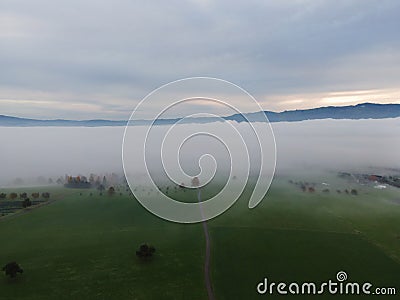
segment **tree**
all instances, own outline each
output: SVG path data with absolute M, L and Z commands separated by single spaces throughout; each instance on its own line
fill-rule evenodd
M 155 248 L 151 245 L 149 245 L 145 243 L 143 244 L 141 244 L 138 251 L 136 251 L 136 255 L 141 259 L 143 260 L 148 258 L 152 257 L 155 251 Z
M 26 199 L 27 198 L 27 194 L 25 191 L 24 193 L 20 193 L 20 198 L 22 199 Z
M 90 174 L 89 179 L 90 184 L 93 185 L 95 184 L 95 177 L 94 179 L 95 175 L 94 174 Z
M 7 195 L 8 194 L 2 193 L 0 195 L 0 199 L 5 199 Z
M 11 197 L 9 198 L 13 200 L 16 199 L 18 195 L 16 194 L 18 193 L 10 193 L 9 197 Z
M 98 175 L 95 182 L 95 186 L 99 186 L 101 184 L 100 179 L 100 178 Z
M 115 192 L 115 188 L 111 186 L 108 190 L 108 193 L 110 196 L 114 194 Z
M 23 208 L 29 207 L 33 204 L 32 203 L 29 198 L 26 198 L 22 203 Z
M 198 177 L 194 177 L 192 180 L 192 182 L 191 182 L 193 187 L 198 187 L 200 184 L 199 178 Z
M 44 192 L 43 194 L 42 192 L 42 197 L 46 199 L 49 199 L 50 197 L 50 193 L 46 192 Z
M 37 192 L 31 194 L 34 199 L 40 198 L 39 197 L 40 194 Z
M 356 189 L 352 189 L 351 192 L 352 195 L 358 195 L 358 191 Z
M 10 276 L 12 278 L 16 277 L 17 273 L 23 273 L 23 269 L 14 261 L 5 265 L 2 269 L 5 273 L 6 276 Z

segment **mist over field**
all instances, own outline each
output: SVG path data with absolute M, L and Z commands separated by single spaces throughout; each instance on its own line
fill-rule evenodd
M 276 168 L 277 173 L 301 171 L 309 172 L 328 169 L 345 170 L 373 167 L 400 168 L 400 141 L 398 133 L 400 129 L 400 118 L 394 119 L 370 120 L 318 120 L 288 123 L 284 122 L 272 124 L 276 142 L 277 163 Z M 124 127 L 41 127 L 29 128 L 0 127 L 2 142 L 0 160 L 0 185 L 11 185 L 16 178 L 22 178 L 27 184 L 39 176 L 56 178 L 65 174 L 75 175 L 79 174 L 123 172 L 121 155 Z M 193 176 L 199 172 L 198 159 L 205 154 L 211 154 L 218 164 L 216 176 L 220 170 L 227 170 L 230 165 L 229 152 L 220 141 L 206 136 L 198 136 L 186 141 L 181 148 L 180 162 L 184 171 Z M 170 127 L 164 126 L 156 126 L 151 129 L 155 137 L 149 140 L 148 154 L 150 171 L 155 173 L 162 170 L 162 164 L 156 163 L 160 156 L 160 141 Z M 259 160 L 259 151 L 249 124 L 232 122 L 246 142 L 251 158 L 252 168 L 256 168 Z M 194 130 L 206 131 L 212 128 L 221 127 L 219 123 L 191 124 L 177 125 L 175 129 L 182 134 L 187 130 Z M 168 160 L 173 158 L 173 152 L 163 157 Z M 247 161 L 244 159 L 236 163 L 247 165 Z M 266 125 L 259 123 L 253 123 L 254 127 Z M 143 131 L 144 127 L 138 127 L 134 130 Z M 138 158 L 132 157 L 132 164 Z M 207 161 L 212 165 L 212 159 Z

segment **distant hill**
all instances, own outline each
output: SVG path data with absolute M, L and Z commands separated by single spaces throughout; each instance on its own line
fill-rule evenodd
M 62 119 L 48 120 L 43 120 L 23 118 L 8 116 L 0 115 L 0 126 L 17 127 L 24 127 L 47 126 L 53 126 L 70 127 L 74 126 L 81 127 L 89 127 L 112 126 L 126 126 L 127 121 L 98 120 L 84 120 L 80 121 L 76 120 L 66 120 Z
M 263 114 L 266 114 L 270 122 L 290 122 L 321 119 L 379 119 L 400 117 L 400 104 L 382 104 L 365 103 L 352 106 L 332 106 L 301 110 L 295 110 L 280 112 L 279 113 L 268 111 L 244 114 L 249 121 L 258 122 L 263 120 Z M 239 122 L 246 121 L 243 115 L 239 114 L 236 114 L 225 118 L 225 119 Z
M 221 118 L 238 122 L 248 122 L 246 121 L 257 122 L 264 121 L 264 114 L 267 116 L 270 122 L 292 122 L 308 120 L 327 119 L 380 119 L 400 117 L 400 104 L 383 104 L 365 103 L 352 106 L 332 106 L 301 110 L 295 110 L 280 112 L 265 111 L 243 114 L 236 114 Z M 110 120 L 65 120 L 61 119 L 51 120 L 39 120 L 0 115 L 0 126 L 7 127 L 59 126 L 66 127 L 90 127 L 113 126 L 125 126 L 128 122 L 123 120 L 118 121 Z M 205 123 L 216 122 L 220 120 L 219 118 L 205 117 L 207 118 L 186 118 L 182 123 Z M 163 125 L 176 123 L 181 118 L 173 119 L 160 119 L 154 122 L 155 125 Z M 148 120 L 138 120 L 130 123 L 133 125 L 143 125 L 152 123 Z

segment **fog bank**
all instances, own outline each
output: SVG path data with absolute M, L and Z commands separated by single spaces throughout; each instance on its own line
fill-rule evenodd
M 375 167 L 400 168 L 400 118 L 379 120 L 320 120 L 286 123 L 273 123 L 272 126 L 276 140 L 277 158 L 276 168 L 278 172 L 289 172 L 298 170 L 325 169 L 347 169 Z M 58 177 L 67 174 L 81 174 L 113 172 L 122 172 L 122 160 L 121 156 L 124 127 L 99 127 L 95 128 L 79 127 L 44 127 L 24 128 L 0 127 L 2 142 L 0 153 L 0 184 L 5 185 L 13 182 L 15 178 Z M 188 141 L 182 146 L 181 161 L 183 169 L 192 176 L 199 172 L 198 159 L 202 154 L 211 154 L 215 158 L 219 169 L 227 169 L 230 163 L 228 150 L 215 141 L 207 141 L 207 137 L 193 137 L 193 141 Z M 250 153 L 256 151 L 257 146 L 250 136 L 251 132 L 249 125 L 244 123 L 230 123 L 236 127 L 245 141 Z M 202 131 L 217 127 L 219 123 L 177 125 L 176 130 L 186 131 L 190 125 Z M 148 147 L 150 160 L 155 161 L 160 155 L 159 142 L 155 143 Z M 158 126 L 151 129 L 159 141 L 169 129 L 163 126 Z M 155 164 L 152 172 L 157 172 L 163 166 Z M 257 154 L 252 162 L 257 164 Z M 236 162 L 246 164 L 246 160 Z M 253 126 L 266 126 L 260 123 Z

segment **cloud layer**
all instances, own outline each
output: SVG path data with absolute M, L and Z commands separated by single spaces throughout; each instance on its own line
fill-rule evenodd
M 400 142 L 398 135 L 400 127 L 400 118 L 376 120 L 318 120 L 288 123 L 284 122 L 272 124 L 276 141 L 277 157 L 276 165 L 278 174 L 299 172 L 304 175 L 323 170 L 352 171 L 371 171 L 370 167 L 400 168 L 399 162 Z M 0 175 L 0 185 L 11 183 L 16 176 L 26 179 L 42 176 L 55 178 L 67 174 L 80 174 L 122 172 L 122 144 L 124 131 L 124 127 L 69 128 L 51 127 L 18 128 L 0 127 L 0 134 L 4 141 L 0 158 L 0 164 L 2 171 Z M 184 143 L 184 139 L 179 139 L 183 144 L 179 157 L 185 172 L 191 176 L 197 175 L 200 170 L 198 162 L 200 157 L 205 154 L 213 155 L 217 163 L 217 178 L 230 167 L 229 152 L 221 144 L 211 137 L 197 136 Z M 159 161 L 161 157 L 161 142 L 169 128 L 168 126 L 155 126 L 148 147 L 148 167 L 154 176 L 164 176 L 163 166 Z M 248 123 L 234 123 L 229 123 L 236 127 L 245 141 L 250 155 L 250 171 L 258 170 L 258 147 Z M 224 130 L 225 127 L 210 123 L 201 125 L 195 124 L 177 125 L 172 141 L 182 136 L 188 137 L 187 132 L 194 130 L 206 132 Z M 136 171 L 140 156 L 131 155 L 128 160 Z M 249 166 L 244 156 L 240 161 L 235 160 L 234 163 L 244 170 Z M 165 151 L 167 160 L 174 160 L 178 153 Z M 241 143 L 240 139 L 229 138 L 225 142 L 237 145 Z M 134 128 L 143 134 L 147 132 L 147 127 L 139 127 Z M 254 123 L 254 126 L 267 126 L 261 123 Z M 219 136 L 228 136 L 222 132 Z M 269 151 L 267 146 L 263 151 Z

